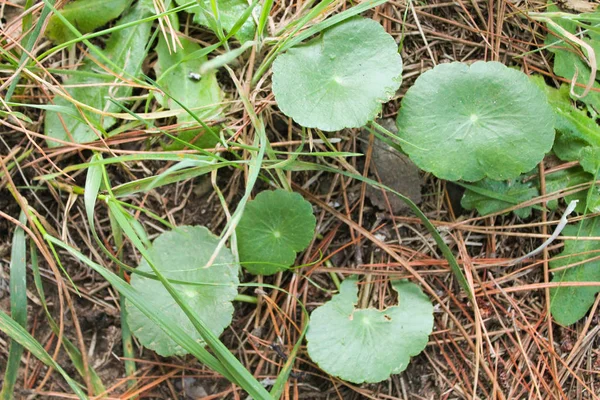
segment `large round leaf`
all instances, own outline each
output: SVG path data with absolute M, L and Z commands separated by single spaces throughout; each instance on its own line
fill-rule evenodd
M 374 118 L 381 110 L 381 103 L 388 101 L 397 91 L 401 82 L 402 63 L 395 40 L 388 34 L 380 24 L 370 19 L 357 17 L 335 25 L 324 32 L 323 35 L 301 46 L 295 47 L 277 57 L 273 65 L 273 91 L 279 107 L 283 113 L 291 117 L 302 126 L 318 128 L 327 131 L 332 131 L 363 126 Z
M 240 261 L 245 269 L 254 274 L 269 275 L 284 270 L 294 263 L 297 252 L 304 250 L 310 243 L 314 235 L 316 220 L 312 212 L 312 207 L 310 203 L 303 199 L 301 195 L 283 190 L 261 192 L 245 206 L 243 215 L 236 229 L 236 235 Z
M 238 267 L 234 262 L 231 252 L 226 248 L 222 249 L 210 267 L 205 267 L 220 240 L 204 227 L 198 226 L 183 226 L 162 234 L 156 238 L 150 251 L 153 263 L 167 279 L 185 282 L 172 284 L 196 313 L 199 319 L 217 336 L 231 323 L 233 308 L 232 301 L 237 294 L 238 278 Z M 201 337 L 187 317 L 164 287 L 160 281 L 134 274 L 131 279 L 131 285 L 137 289 L 145 302 L 167 314 L 183 329 L 200 343 L 204 343 Z M 162 356 L 183 355 L 187 353 L 131 303 L 127 302 L 128 322 L 133 333 L 145 347 L 152 349 Z M 144 259 L 138 267 L 139 271 L 152 273 L 152 269 Z
M 381 311 L 373 308 L 363 309 L 354 309 L 357 302 L 357 293 L 356 280 L 349 278 L 342 283 L 339 294 L 334 296 L 331 301 L 316 309 L 311 315 L 307 335 L 307 348 L 309 355 L 325 372 L 351 382 L 358 383 L 368 382 L 372 383 L 381 381 L 406 369 L 410 361 L 410 357 L 419 354 L 425 347 L 433 327 L 433 308 L 431 302 L 418 286 L 407 281 L 393 281 L 393 287 L 398 294 L 399 304 Z
M 398 133 L 403 140 L 402 147 L 419 167 L 443 179 L 475 181 L 487 177 L 498 180 L 512 179 L 534 168 L 551 148 L 554 140 L 554 115 L 543 92 L 522 73 L 497 62 L 477 62 L 469 66 L 462 63 L 441 64 L 421 75 L 407 92 L 397 119 Z

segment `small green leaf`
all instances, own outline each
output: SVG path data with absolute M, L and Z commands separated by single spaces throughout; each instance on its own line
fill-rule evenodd
M 172 99 L 157 95 L 157 99 L 163 107 L 173 110 L 182 110 L 177 117 L 178 124 L 187 129 L 181 131 L 178 135 L 179 139 L 193 145 L 204 148 L 213 147 L 220 140 L 217 136 L 206 132 L 202 129 L 189 129 L 189 127 L 198 125 L 196 119 L 185 111 L 178 102 L 182 104 L 195 113 L 197 118 L 204 120 L 215 119 L 221 115 L 222 103 L 224 95 L 218 83 L 215 70 L 203 75 L 199 74 L 201 66 L 207 61 L 207 55 L 195 56 L 201 53 L 201 46 L 183 37 L 179 38 L 183 48 L 177 48 L 175 53 L 170 53 L 164 38 L 161 35 L 156 49 L 158 56 L 158 60 L 154 67 L 160 86 L 172 96 L 176 96 L 177 102 Z M 182 149 L 186 145 L 176 140 L 172 144 L 164 146 L 166 150 L 173 151 Z
M 26 280 L 27 268 L 26 240 L 24 231 L 19 225 L 14 230 L 11 252 L 9 289 L 10 287 L 10 310 L 12 319 L 24 329 L 27 330 L 27 284 Z M 0 393 L 0 400 L 9 400 L 13 399 L 15 384 L 19 375 L 19 369 L 23 352 L 23 346 L 14 340 L 10 342 L 8 358 L 4 375 L 4 381 Z M 25 214 L 22 210 L 20 217 L 20 222 L 27 225 L 27 219 Z
M 177 48 L 175 53 L 170 53 L 164 38 L 161 35 L 156 49 L 158 56 L 158 62 L 154 65 L 159 84 L 170 94 L 186 107 L 195 112 L 196 116 L 201 119 L 213 119 L 219 116 L 222 107 L 223 95 L 217 81 L 215 72 L 210 72 L 201 76 L 199 74 L 201 66 L 207 61 L 206 55 L 199 57 L 193 57 L 194 53 L 201 50 L 201 46 L 183 37 L 179 38 L 183 48 Z M 156 96 L 163 107 L 173 110 L 182 110 L 182 107 L 170 98 L 166 99 L 161 96 Z M 177 118 L 179 124 L 197 124 L 196 120 L 184 111 Z
M 597 176 L 600 170 L 600 147 L 587 147 L 582 149 L 580 163 L 582 167 L 585 171 L 590 173 L 594 176 Z
M 497 180 L 512 179 L 534 168 L 551 148 L 554 140 L 554 115 L 542 91 L 521 72 L 508 68 L 501 63 L 480 61 L 470 65 L 455 63 L 441 64 L 421 75 L 407 92 L 403 100 L 397 121 L 403 149 L 419 167 L 443 179 L 474 181 L 487 177 Z
M 44 133 L 48 137 L 47 142 L 50 148 L 63 145 L 51 139 L 54 138 L 68 142 L 83 143 L 97 140 L 104 131 L 116 122 L 114 118 L 108 117 L 86 110 L 81 110 L 89 122 L 84 120 L 75 104 L 65 98 L 56 96 L 53 104 L 72 111 L 59 113 L 47 111 L 44 126 Z M 121 71 L 114 71 L 117 76 L 123 76 L 127 77 L 139 75 L 146 55 L 146 47 L 149 39 L 152 22 L 143 22 L 127 28 L 114 32 L 107 42 L 104 55 L 119 67 L 123 68 L 125 73 Z M 76 75 L 66 81 L 65 85 L 71 86 L 67 91 L 75 100 L 101 111 L 114 112 L 120 111 L 119 107 L 108 100 L 109 95 L 116 99 L 131 96 L 132 86 L 124 85 L 111 87 L 105 84 L 115 81 L 115 76 L 99 75 L 95 77 Z M 136 21 L 151 15 L 152 11 L 148 6 L 147 0 L 138 2 L 126 15 L 119 20 L 118 24 L 124 24 Z M 95 72 L 99 69 L 93 61 L 86 60 L 85 65 L 79 70 Z
M 468 210 L 477 209 L 478 213 L 482 215 L 492 214 L 517 205 L 523 202 L 530 200 L 539 195 L 538 189 L 531 180 L 524 184 L 521 180 L 501 181 L 494 181 L 487 178 L 471 185 L 465 185 L 467 188 L 461 202 L 462 207 Z M 513 211 L 514 214 L 520 218 L 526 218 L 530 216 L 532 211 L 532 207 L 524 207 Z
M 217 0 L 219 15 L 219 22 L 224 30 L 228 32 L 233 28 L 235 24 L 249 6 L 248 2 L 244 0 Z M 200 7 L 202 7 L 212 16 L 210 0 L 200 0 L 204 5 L 191 8 L 186 11 L 194 15 L 194 22 L 201 25 L 211 28 L 211 25 Z M 253 39 L 255 34 L 255 24 L 254 19 L 250 16 L 234 36 L 242 43 Z M 188 2 L 185 0 L 176 0 L 176 3 L 180 6 Z
M 584 262 L 589 259 L 597 258 L 600 250 L 600 241 L 584 240 L 566 240 L 564 250 L 558 257 L 560 258 L 550 262 L 550 268 L 555 269 L 577 263 L 583 263 L 554 273 L 553 282 L 600 282 L 600 260 Z M 594 302 L 596 294 L 600 291 L 600 286 L 586 287 L 569 286 L 568 287 L 551 288 L 551 313 L 558 323 L 565 325 L 571 325 L 584 317 Z M 567 226 L 563 231 L 563 235 L 568 236 L 595 237 L 600 236 L 600 217 L 581 221 L 577 226 Z
M 375 21 L 359 17 L 354 17 L 325 30 L 322 35 L 303 45 L 297 46 L 278 56 L 273 65 L 273 91 L 279 107 L 283 113 L 291 117 L 300 125 L 330 131 L 360 127 L 374 119 L 381 110 L 382 104 L 394 96 L 401 84 L 402 62 L 395 40 Z
M 66 4 L 59 12 L 83 34 L 91 32 L 116 18 L 131 4 L 132 0 L 76 0 Z M 55 14 L 49 20 L 45 33 L 54 43 L 63 43 L 76 37 L 63 23 Z
M 229 250 L 223 248 L 210 268 L 205 268 L 220 240 L 207 229 L 200 226 L 182 226 L 172 231 L 161 234 L 153 243 L 150 253 L 157 269 L 168 279 L 180 281 L 172 284 L 188 302 L 189 307 L 195 310 L 198 316 L 217 337 L 231 322 L 233 311 L 232 301 L 237 294 L 238 278 L 238 269 Z M 160 281 L 134 274 L 131 280 L 132 287 L 142 293 L 144 302 L 166 313 L 190 336 L 198 342 L 203 343 L 201 336 L 187 317 Z M 128 323 L 132 332 L 144 346 L 153 350 L 162 356 L 183 355 L 187 353 L 137 308 L 127 301 Z M 151 268 L 144 259 L 138 268 L 142 272 L 153 273 Z
M 326 373 L 357 384 L 365 382 L 372 383 L 379 382 L 406 369 L 412 356 L 419 354 L 425 347 L 433 327 L 433 307 L 429 299 L 416 284 L 406 281 L 395 281 L 391 285 L 398 294 L 398 304 L 381 311 L 373 308 L 363 309 L 354 309 L 358 299 L 355 279 L 349 278 L 342 283 L 339 294 L 334 296 L 331 301 L 313 311 L 310 320 L 307 335 L 307 349 L 310 356 Z
M 244 268 L 253 274 L 270 275 L 286 269 L 294 263 L 297 252 L 304 250 L 310 243 L 313 238 L 316 223 L 311 204 L 303 199 L 301 195 L 283 190 L 264 191 L 257 195 L 255 199 L 248 202 L 236 230 L 237 243 L 240 260 Z

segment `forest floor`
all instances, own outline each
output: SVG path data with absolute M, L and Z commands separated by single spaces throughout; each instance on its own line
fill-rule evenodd
M 468 299 L 423 223 L 410 210 L 358 180 L 325 171 L 285 172 L 292 188 L 313 205 L 317 221 L 317 234 L 307 250 L 298 255 L 297 264 L 305 267 L 263 278 L 244 273 L 241 282 L 277 285 L 282 291 L 241 286 L 240 293 L 257 298 L 257 303 L 236 301 L 233 322 L 219 338 L 258 380 L 274 379 L 298 338 L 294 324 L 302 327 L 306 320 L 297 303 L 301 300 L 309 312 L 330 299 L 335 286 L 332 275 L 342 278 L 355 274 L 362 280 L 360 305 L 382 309 L 395 303 L 388 282 L 419 275 L 433 291 L 436 321 L 427 347 L 403 372 L 377 384 L 354 385 L 327 375 L 312 363 L 302 345 L 284 393 L 284 399 L 595 399 L 600 392 L 600 347 L 598 299 L 588 317 L 569 327 L 560 326 L 548 315 L 548 260 L 563 249 L 563 241 L 556 241 L 541 255 L 510 267 L 504 264 L 537 248 L 561 217 L 565 203 L 555 211 L 537 210 L 523 220 L 511 213 L 482 216 L 459 205 L 464 188 L 419 171 L 416 179 L 405 178 L 416 172 L 401 159 L 390 159 L 367 133 L 350 129 L 335 133 L 338 152 L 363 153 L 364 157 L 316 159 L 336 169 L 356 172 L 382 181 L 399 183 L 399 189 L 419 202 L 419 207 L 439 230 L 467 275 L 477 301 Z M 32 121 L 24 128 L 8 119 L 0 123 L 0 154 L 5 162 L 19 160 L 8 176 L 0 170 L 0 310 L 10 313 L 9 270 L 12 239 L 18 217 L 25 201 L 34 210 L 48 232 L 116 272 L 116 265 L 100 251 L 90 232 L 83 196 L 71 188 L 86 186 L 85 168 L 46 181 L 38 178 L 87 161 L 95 151 L 108 156 L 137 155 L 140 159 L 106 167 L 113 186 L 162 173 L 174 163 L 152 160 L 150 155 L 163 150 L 157 131 L 128 122 L 122 133 L 91 145 L 71 144 L 48 148 L 43 134 L 44 110 L 25 108 L 20 110 Z M 547 82 L 562 82 L 553 73 L 551 53 L 540 50 L 547 31 L 544 25 L 527 18 L 527 13 L 546 9 L 544 1 L 472 0 L 406 2 L 393 0 L 361 14 L 379 22 L 402 46 L 403 82 L 398 94 L 384 106 L 383 123 L 395 118 L 404 93 L 421 73 L 446 62 L 495 61 L 546 77 Z M 62 333 L 80 348 L 106 388 L 106 399 L 244 399 L 246 394 L 190 356 L 164 358 L 134 343 L 135 376 L 127 376 L 123 355 L 119 293 L 104 279 L 62 250 L 57 251 L 67 274 L 56 274 L 44 258 L 39 265 L 50 315 L 65 325 Z M 247 170 L 224 167 L 217 173 L 183 180 L 123 199 L 176 225 L 203 225 L 219 235 L 230 217 L 213 186 L 218 186 L 230 211 L 244 194 Z M 263 117 L 272 147 L 293 152 L 302 139 L 299 127 L 279 111 L 270 91 L 269 74 L 250 94 L 251 104 Z M 75 398 L 62 377 L 25 351 L 14 398 Z M 70 50 L 63 49 L 46 58 L 36 71 L 44 80 L 21 77 L 12 102 L 49 105 L 52 69 L 64 68 L 81 59 L 85 47 L 80 43 Z M 72 377 L 79 379 L 76 369 L 51 328 L 30 272 L 27 285 L 28 330 Z M 240 143 L 252 144 L 253 130 L 229 73 L 221 71 L 216 75 L 229 103 L 219 123 L 235 133 Z M 266 55 L 255 47 L 231 65 L 233 75 L 247 88 L 256 62 Z M 302 0 L 276 0 L 267 29 L 283 27 L 302 6 Z M 23 7 L 6 1 L 2 5 L 4 33 L 17 39 Z M 111 243 L 113 232 L 105 203 L 96 205 L 95 229 L 103 242 Z M 209 29 L 196 26 L 180 12 L 183 33 L 204 46 L 215 41 Z M 136 86 L 129 108 L 134 113 L 154 112 L 159 106 L 155 101 L 145 111 L 147 90 Z M 135 213 L 151 239 L 166 229 L 144 213 Z M 549 155 L 538 169 L 540 176 L 565 166 Z M 0 332 L 0 372 L 6 364 L 10 339 Z M 137 266 L 140 255 L 130 243 L 125 243 L 124 262 Z M 319 20 L 353 6 L 350 2 L 334 1 Z M 175 134 L 179 129 L 173 117 L 154 121 L 161 128 Z M 156 54 L 152 49 L 142 68 L 152 78 Z M 0 82 L 4 91 L 15 73 L 3 69 Z M 39 55 L 52 45 L 40 37 L 34 52 Z M 316 136 L 311 144 L 318 151 L 328 150 Z M 265 182 L 258 182 L 254 193 L 269 187 Z M 410 265 L 412 273 L 396 261 L 399 257 Z M 238 157 L 248 157 L 247 152 L 230 149 Z M 38 19 L 42 7 L 37 7 L 33 15 Z M 102 47 L 102 37 L 92 41 Z

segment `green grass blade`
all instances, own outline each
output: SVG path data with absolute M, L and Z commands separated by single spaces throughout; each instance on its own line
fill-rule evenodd
M 264 4 L 263 4 L 257 27 L 257 31 L 259 39 L 262 38 L 267 22 L 269 16 L 273 5 L 273 0 L 265 0 Z
M 225 40 L 227 40 L 236 34 L 246 22 L 250 17 L 253 10 L 257 4 L 258 4 L 259 0 L 253 0 L 253 1 L 245 10 L 240 17 L 233 26 L 225 38 Z
M 124 362 L 127 377 L 134 377 L 137 369 L 136 364 L 134 360 L 135 354 L 132 334 L 127 321 L 127 309 L 125 305 L 125 297 L 120 294 L 121 320 L 121 329 L 123 346 L 123 354 L 126 359 Z M 117 257 L 120 261 L 123 261 L 123 254 L 122 250 L 123 242 L 123 233 L 118 224 L 115 220 L 113 215 L 109 211 L 109 217 L 115 245 L 118 250 Z M 136 387 L 136 381 L 132 378 L 127 385 L 131 388 Z M 124 280 L 125 275 L 123 268 L 119 268 L 119 277 Z
M 12 244 L 10 267 L 10 279 L 9 283 L 10 291 L 10 306 L 12 319 L 26 330 L 27 322 L 27 307 L 26 284 L 26 246 L 24 230 L 17 225 L 14 232 Z M 9 355 L 4 378 L 4 383 L 0 395 L 0 399 L 5 400 L 9 400 L 13 398 L 13 393 L 18 374 L 23 348 L 18 342 L 11 341 L 9 351 Z M 25 224 L 27 221 L 24 213 L 22 211 L 20 217 L 20 222 Z
M 202 166 L 187 168 L 183 170 L 173 171 L 168 175 L 161 177 L 159 182 L 156 181 L 156 177 L 149 177 L 136 180 L 114 187 L 112 190 L 115 196 L 120 197 L 126 196 L 140 192 L 142 192 L 168 184 L 185 180 L 200 176 L 221 168 L 229 166 L 237 166 L 241 163 L 233 161 L 228 162 L 224 162 Z
M 84 197 L 84 202 L 86 214 L 91 231 L 95 231 L 94 214 L 94 209 L 102 181 L 102 172 L 103 166 L 100 164 L 94 164 L 95 161 L 101 160 L 101 156 L 99 154 L 95 154 L 91 159 L 92 163 L 88 169 L 85 186 Z
M 109 186 L 107 175 L 103 165 L 95 162 L 102 161 L 102 157 L 99 152 L 92 157 L 90 166 L 87 174 L 84 195 L 84 204 L 89 226 L 96 241 L 103 251 L 113 259 L 113 255 L 106 248 L 98 236 L 95 228 L 94 217 L 94 210 L 103 178 L 104 178 Z M 136 372 L 135 357 L 131 332 L 127 323 L 127 314 L 124 296 L 119 295 L 119 299 L 121 311 L 121 331 L 123 347 L 123 354 L 126 359 L 124 362 L 127 377 L 134 377 Z M 122 252 L 123 236 L 119 226 L 113 222 L 114 220 L 113 215 L 109 213 L 115 245 L 118 250 L 117 259 L 122 262 Z M 128 387 L 132 388 L 136 386 L 136 380 L 128 380 Z M 124 280 L 124 275 L 123 268 L 119 267 L 119 277 Z
M 215 57 L 203 63 L 199 71 L 202 76 L 214 70 L 219 68 L 232 62 L 236 59 L 242 54 L 249 48 L 255 45 L 255 41 L 248 41 L 238 48 L 234 49 L 223 54 Z
M 8 316 L 7 314 L 0 310 L 0 330 L 11 338 L 19 343 L 41 361 L 48 366 L 54 369 L 60 373 L 77 396 L 81 399 L 85 400 L 87 397 L 76 382 L 59 366 L 45 350 L 41 344 L 37 341 L 19 324 Z
M 37 251 L 33 242 L 30 246 L 30 253 L 32 270 L 35 286 L 47 319 L 54 334 L 58 336 L 60 330 L 58 325 L 52 316 L 48 308 L 47 304 L 38 262 Z M 79 350 L 68 338 L 62 335 L 62 343 L 74 367 L 82 378 L 86 376 L 82 357 Z M 98 395 L 107 392 L 100 378 L 93 367 L 88 364 L 88 374 L 94 393 Z
M 346 176 L 366 183 L 374 187 L 383 189 L 399 197 L 417 216 L 421 220 L 436 242 L 442 253 L 448 262 L 451 269 L 457 279 L 460 286 L 466 292 L 470 299 L 474 298 L 468 282 L 457 261 L 452 252 L 439 233 L 436 228 L 418 206 L 407 197 L 396 191 L 374 180 L 338 169 L 312 163 L 304 162 L 296 162 L 295 164 L 286 166 L 285 169 L 296 171 L 317 170 L 325 171 Z
M 219 373 L 229 380 L 235 383 L 235 380 L 217 359 L 188 335 L 176 324 L 172 323 L 171 319 L 161 311 L 149 307 L 143 302 L 139 300 L 140 296 L 137 290 L 133 288 L 126 282 L 113 272 L 94 262 L 80 252 L 63 242 L 51 236 L 46 234 L 45 239 L 55 245 L 64 249 L 81 262 L 85 264 L 94 270 L 110 283 L 124 296 L 176 342 L 208 367 L 213 370 Z

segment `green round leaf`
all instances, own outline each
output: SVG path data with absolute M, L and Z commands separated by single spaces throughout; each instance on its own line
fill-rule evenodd
M 230 324 L 234 310 L 232 302 L 237 294 L 238 278 L 238 267 L 234 262 L 231 252 L 223 247 L 210 268 L 204 268 L 220 240 L 203 226 L 181 226 L 172 231 L 164 233 L 155 239 L 150 251 L 154 264 L 167 279 L 195 283 L 196 285 L 177 283 L 172 284 L 187 301 L 189 306 L 196 311 L 199 318 L 217 337 Z M 160 281 L 134 274 L 131 279 L 131 284 L 140 294 L 145 302 L 169 315 L 183 329 L 200 343 L 204 343 L 200 335 L 184 313 L 164 287 Z M 178 345 L 174 341 L 132 304 L 127 302 L 127 320 L 132 332 L 144 346 L 163 356 L 183 355 L 187 352 Z M 152 269 L 144 259 L 138 267 L 139 271 L 152 273 Z
M 431 302 L 418 286 L 407 281 L 396 281 L 391 283 L 399 298 L 399 304 L 381 311 L 372 308 L 364 309 L 354 309 L 358 299 L 355 279 L 346 279 L 341 286 L 339 294 L 334 296 L 331 301 L 316 309 L 311 316 L 306 337 L 309 356 L 327 373 L 357 384 L 365 382 L 374 383 L 387 379 L 390 375 L 399 373 L 406 369 L 410 361 L 410 357 L 419 354 L 425 347 L 433 327 L 433 308 Z
M 469 66 L 462 63 L 441 64 L 421 75 L 407 92 L 397 119 L 398 133 L 403 141 L 402 147 L 419 167 L 443 179 L 474 181 L 487 177 L 497 180 L 512 179 L 534 168 L 551 148 L 554 140 L 554 114 L 543 92 L 522 73 L 497 62 L 477 62 Z
M 283 190 L 264 191 L 257 195 L 255 199 L 247 203 L 242 217 L 236 229 L 237 242 L 240 261 L 245 269 L 254 274 L 269 275 L 286 269 L 295 262 L 296 253 L 305 249 L 310 243 L 314 235 L 316 220 L 313 214 L 311 204 L 303 199 L 301 195 Z
M 291 117 L 300 125 L 330 131 L 363 126 L 374 118 L 381 110 L 381 104 L 389 100 L 397 91 L 401 83 L 402 63 L 395 40 L 389 35 L 379 23 L 370 19 L 356 17 L 333 26 L 325 31 L 322 35 L 306 44 L 293 48 L 277 57 L 273 65 L 273 90 L 278 105 L 282 112 Z

